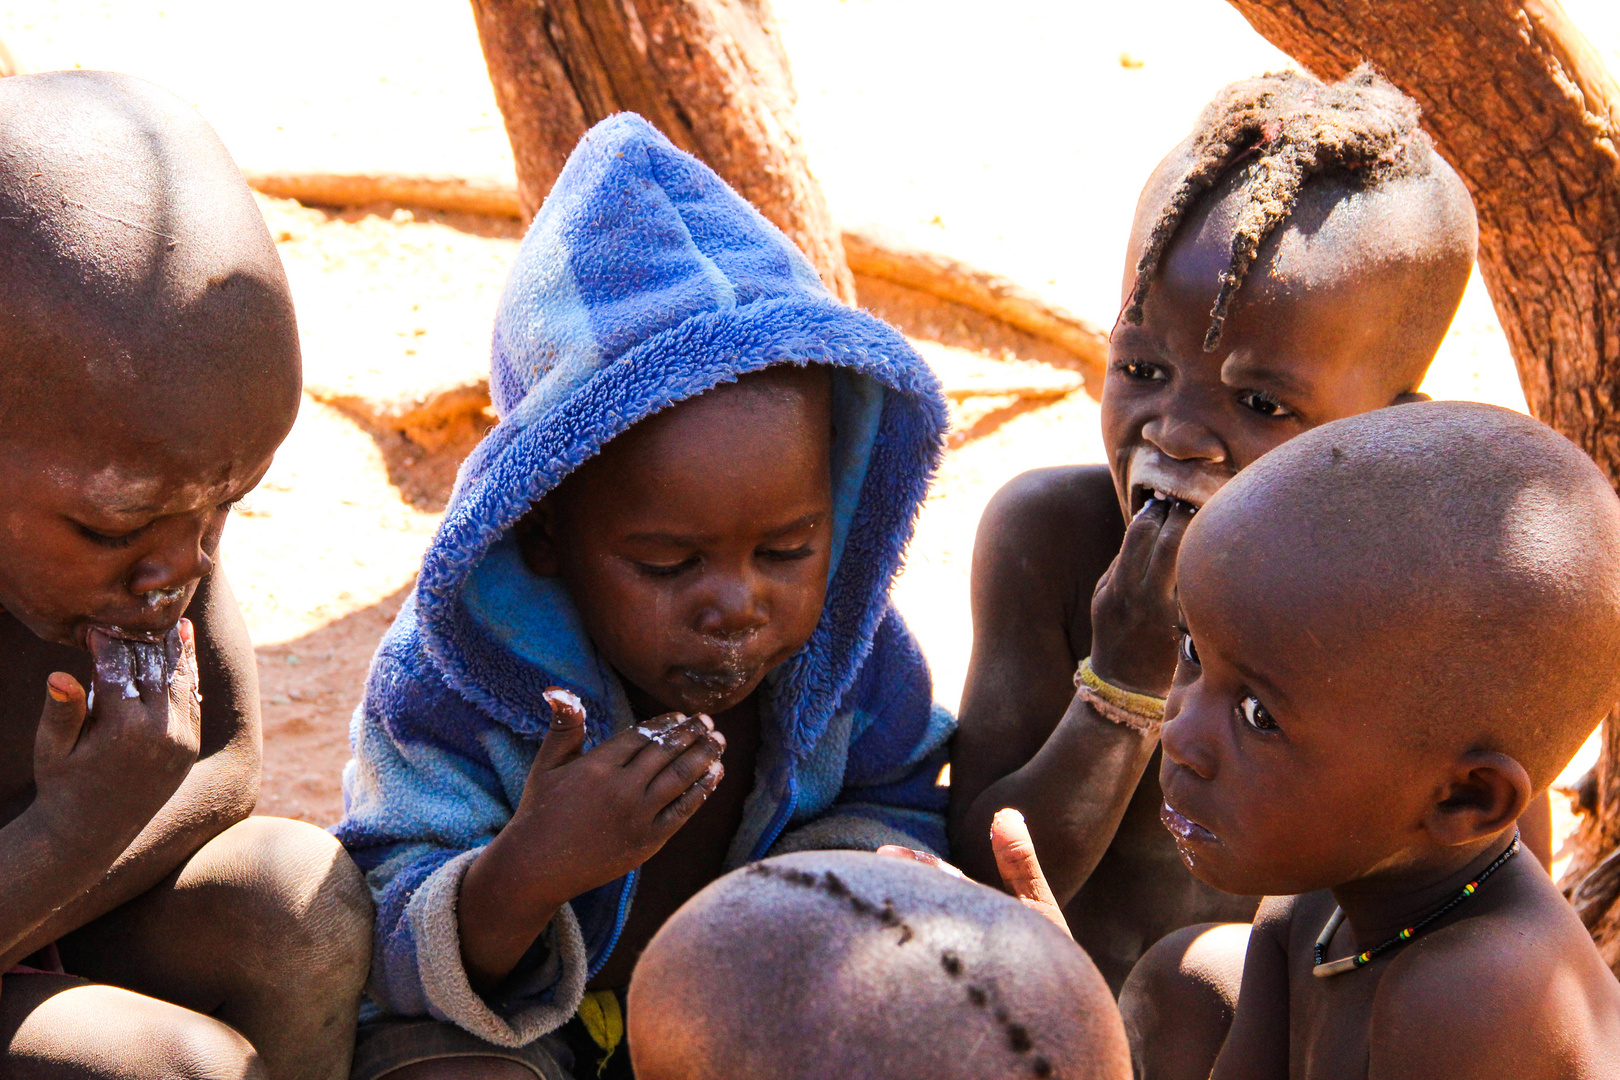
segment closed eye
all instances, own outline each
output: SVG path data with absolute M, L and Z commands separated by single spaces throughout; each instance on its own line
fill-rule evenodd
M 117 549 L 126 547 L 133 543 L 140 535 L 144 528 L 138 528 L 122 534 L 110 534 L 99 532 L 79 523 L 75 523 L 80 534 L 93 543 L 108 548 Z
M 786 549 L 780 549 L 762 548 L 757 552 L 759 556 L 768 560 L 778 562 L 789 562 L 802 560 L 808 558 L 814 554 L 814 548 L 811 544 L 807 543 L 797 547 Z
M 664 578 L 673 577 L 688 569 L 696 567 L 699 561 L 697 557 L 693 556 L 678 562 L 664 564 L 635 561 L 634 565 L 643 573 L 651 577 Z

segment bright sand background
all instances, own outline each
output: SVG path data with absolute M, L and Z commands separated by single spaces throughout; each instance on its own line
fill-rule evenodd
M 1289 64 L 1221 0 L 1138 0 L 1126 5 L 1047 0 L 775 0 L 799 91 L 799 116 L 812 164 L 841 223 L 877 223 L 911 240 L 1007 275 L 1105 326 L 1114 322 L 1124 242 L 1139 185 L 1162 154 L 1183 136 L 1201 107 L 1225 82 Z M 0 0 L 0 37 L 28 68 L 96 67 L 127 71 L 168 86 L 202 110 L 246 170 L 426 173 L 512 179 L 512 160 L 465 3 L 283 0 L 272 8 L 198 0 L 131 0 L 101 3 Z M 266 789 L 260 808 L 330 823 L 339 811 L 335 776 L 367 656 L 404 593 L 437 519 L 400 498 L 370 437 L 340 414 L 310 400 L 267 481 L 226 533 L 226 560 L 259 648 L 266 706 Z M 433 218 L 326 213 L 264 199 L 297 296 L 309 372 L 362 359 L 375 371 L 483 357 L 494 303 L 516 243 L 512 230 L 466 230 Z M 1015 473 L 1045 464 L 1100 461 L 1096 405 L 1079 393 L 1026 412 L 952 451 L 926 509 L 896 596 L 929 653 L 941 701 L 955 705 L 970 645 L 966 582 L 975 524 L 987 498 Z M 1500 329 L 1477 276 L 1425 388 L 1432 394 L 1525 407 Z M 1620 71 L 1620 4 L 1582 0 L 1565 6 Z

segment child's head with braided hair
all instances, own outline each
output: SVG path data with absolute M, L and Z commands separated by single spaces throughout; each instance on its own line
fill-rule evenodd
M 1475 254 L 1477 232 L 1469 193 L 1418 126 L 1418 106 L 1365 65 L 1335 84 L 1288 71 L 1233 83 L 1207 106 L 1192 132 L 1156 169 L 1139 199 L 1122 287 L 1123 310 L 1112 335 L 1103 420 L 1119 494 L 1128 515 L 1157 489 L 1200 505 L 1228 478 L 1262 453 L 1304 430 L 1334 419 L 1412 399 L 1460 303 Z

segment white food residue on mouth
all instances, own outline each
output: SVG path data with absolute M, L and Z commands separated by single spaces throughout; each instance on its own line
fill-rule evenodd
M 184 585 L 171 588 L 150 590 L 140 595 L 143 603 L 150 608 L 156 608 L 182 598 L 187 590 Z

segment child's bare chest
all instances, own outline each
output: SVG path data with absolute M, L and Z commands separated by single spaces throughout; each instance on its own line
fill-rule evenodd
M 33 752 L 35 735 L 45 697 L 46 678 L 54 671 L 66 671 L 88 687 L 91 674 L 90 656 L 78 650 L 43 642 L 12 616 L 0 610 L 0 825 L 10 821 L 23 811 L 33 798 Z

